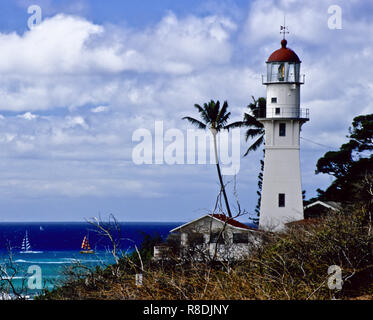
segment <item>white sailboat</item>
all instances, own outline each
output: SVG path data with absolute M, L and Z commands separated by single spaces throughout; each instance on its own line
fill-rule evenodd
M 26 230 L 25 237 L 23 239 L 21 247 L 21 249 L 20 253 L 43 253 L 40 251 L 32 251 L 31 248 L 30 242 L 28 237 L 28 233 Z

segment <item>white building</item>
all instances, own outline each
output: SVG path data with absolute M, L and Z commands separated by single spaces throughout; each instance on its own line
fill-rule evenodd
M 334 211 L 335 212 L 339 211 L 343 208 L 342 207 L 341 203 L 332 201 L 322 201 L 318 200 L 318 201 L 311 203 L 304 207 L 304 217 L 305 219 L 309 219 L 321 217 L 326 215 L 329 214 Z
M 242 258 L 248 255 L 254 243 L 258 243 L 259 234 L 257 229 L 252 228 L 234 219 L 228 217 L 223 214 L 208 214 L 171 230 L 170 233 L 176 235 L 183 253 L 181 253 L 189 258 L 220 261 L 235 260 Z M 154 258 L 158 259 L 168 255 L 168 247 L 164 246 L 159 246 L 154 248 Z
M 262 81 L 267 87 L 267 103 L 266 110 L 261 110 L 258 120 L 264 125 L 265 133 L 265 154 L 261 204 L 259 225 L 260 229 L 281 230 L 287 222 L 303 219 L 303 207 L 300 164 L 300 133 L 302 125 L 310 119 L 308 109 L 300 109 L 300 87 L 304 82 L 304 77 L 300 73 L 301 61 L 295 52 L 287 47 L 287 42 L 284 38 L 281 42 L 282 47 L 271 54 L 267 62 L 267 74 Z

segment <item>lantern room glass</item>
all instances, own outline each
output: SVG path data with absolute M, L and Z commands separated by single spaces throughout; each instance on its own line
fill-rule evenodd
M 300 76 L 300 63 L 286 62 L 273 62 L 271 63 L 267 63 L 267 82 L 299 82 Z

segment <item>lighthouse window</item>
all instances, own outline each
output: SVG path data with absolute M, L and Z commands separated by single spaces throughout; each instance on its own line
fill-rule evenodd
M 280 81 L 284 81 L 285 73 L 285 67 L 284 63 L 283 64 L 282 62 L 278 68 L 278 80 Z
M 295 80 L 295 64 L 289 64 L 289 68 L 288 81 L 290 82 L 294 82 Z
M 277 97 L 272 97 L 271 100 L 272 103 L 277 103 Z
M 276 115 L 280 115 L 281 111 L 281 108 L 275 108 L 275 113 Z
M 281 193 L 278 195 L 278 201 L 279 207 L 285 207 L 285 194 Z
M 286 123 L 280 123 L 279 126 L 279 136 L 286 136 Z

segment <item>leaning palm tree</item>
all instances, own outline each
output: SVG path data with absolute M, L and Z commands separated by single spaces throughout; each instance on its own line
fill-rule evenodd
M 194 106 L 200 114 L 202 121 L 195 119 L 191 117 L 185 117 L 181 119 L 186 120 L 200 129 L 209 129 L 213 135 L 214 142 L 215 160 L 220 183 L 226 206 L 229 217 L 232 217 L 223 181 L 218 158 L 216 137 L 219 131 L 223 129 L 228 129 L 226 124 L 229 118 L 231 113 L 227 112 L 228 104 L 226 100 L 220 109 L 220 102 L 211 100 L 209 103 L 205 103 L 202 108 L 200 105 L 196 104 Z
M 235 122 L 231 124 L 226 127 L 228 130 L 235 127 L 246 127 L 248 128 L 245 134 L 246 142 L 250 138 L 257 138 L 248 148 L 244 155 L 247 156 L 249 152 L 257 150 L 264 142 L 264 134 L 265 132 L 263 124 L 256 119 L 261 117 L 265 111 L 266 105 L 266 99 L 262 97 L 256 100 L 252 96 L 253 102 L 248 105 L 249 113 L 244 113 L 243 120 L 241 121 Z

